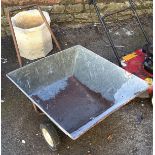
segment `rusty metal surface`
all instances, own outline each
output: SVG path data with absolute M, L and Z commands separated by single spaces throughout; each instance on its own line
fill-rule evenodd
M 52 29 L 48 23 L 43 13 L 42 12 L 40 7 L 38 5 L 37 7 L 39 12 L 42 17 L 42 18 L 44 21 L 48 29 L 51 34 L 52 39 L 53 39 L 58 49 L 61 50 L 61 49 L 60 45 L 55 36 L 52 30 Z
M 146 90 L 148 87 L 147 83 L 134 75 L 130 74 L 121 68 L 83 47 L 78 45 L 63 51 L 42 59 L 38 61 L 16 70 L 11 72 L 7 75 L 10 80 L 35 104 L 50 118 L 52 122 L 56 124 L 60 129 L 72 139 L 76 139 L 88 130 L 101 121 L 109 115 L 120 108 L 134 98 Z M 75 78 L 71 77 L 74 76 Z
M 20 67 L 22 67 L 22 60 L 20 55 L 18 46 L 15 34 L 12 23 L 10 16 L 10 12 L 9 11 L 7 17 L 9 24 L 10 28 L 13 39 L 16 51 L 18 62 Z

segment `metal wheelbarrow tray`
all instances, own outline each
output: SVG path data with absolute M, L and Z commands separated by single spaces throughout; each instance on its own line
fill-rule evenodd
M 146 90 L 148 87 L 147 83 L 134 75 L 129 73 L 123 69 L 105 59 L 101 57 L 89 50 L 79 45 L 75 46 L 55 54 L 37 61 L 33 63 L 11 72 L 7 74 L 7 77 L 40 109 L 48 116 L 50 120 L 66 134 L 71 138 L 75 140 L 76 139 L 92 127 L 101 121 L 109 115 L 115 111 Z

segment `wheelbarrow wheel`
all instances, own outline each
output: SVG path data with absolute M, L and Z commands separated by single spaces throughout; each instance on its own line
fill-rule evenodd
M 43 136 L 49 147 L 52 151 L 56 151 L 58 148 L 60 144 L 60 139 L 57 131 L 54 126 L 50 123 L 45 123 L 47 124 L 40 124 L 40 128 Z

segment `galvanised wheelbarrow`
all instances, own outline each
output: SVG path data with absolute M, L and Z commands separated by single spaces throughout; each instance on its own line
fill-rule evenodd
M 6 75 L 45 115 L 61 130 L 72 139 L 75 140 L 91 128 L 124 105 L 137 96 L 148 89 L 148 84 L 143 80 L 128 72 L 80 45 L 78 45 L 65 50 L 42 59 L 11 72 Z M 60 143 L 60 140 L 56 130 L 52 123 L 48 124 L 41 124 L 40 127 L 44 137 L 50 147 L 54 152 L 57 148 Z

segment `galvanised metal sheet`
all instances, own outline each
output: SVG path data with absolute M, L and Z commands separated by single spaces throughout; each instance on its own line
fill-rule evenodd
M 48 116 L 52 122 L 58 126 L 61 130 L 71 138 L 75 140 L 84 133 L 102 120 L 140 94 L 148 89 L 148 85 L 146 82 L 132 74 L 129 73 L 123 69 L 96 54 L 89 50 L 79 45 L 75 46 L 55 54 L 18 69 L 7 74 L 7 76 L 26 96 Z

